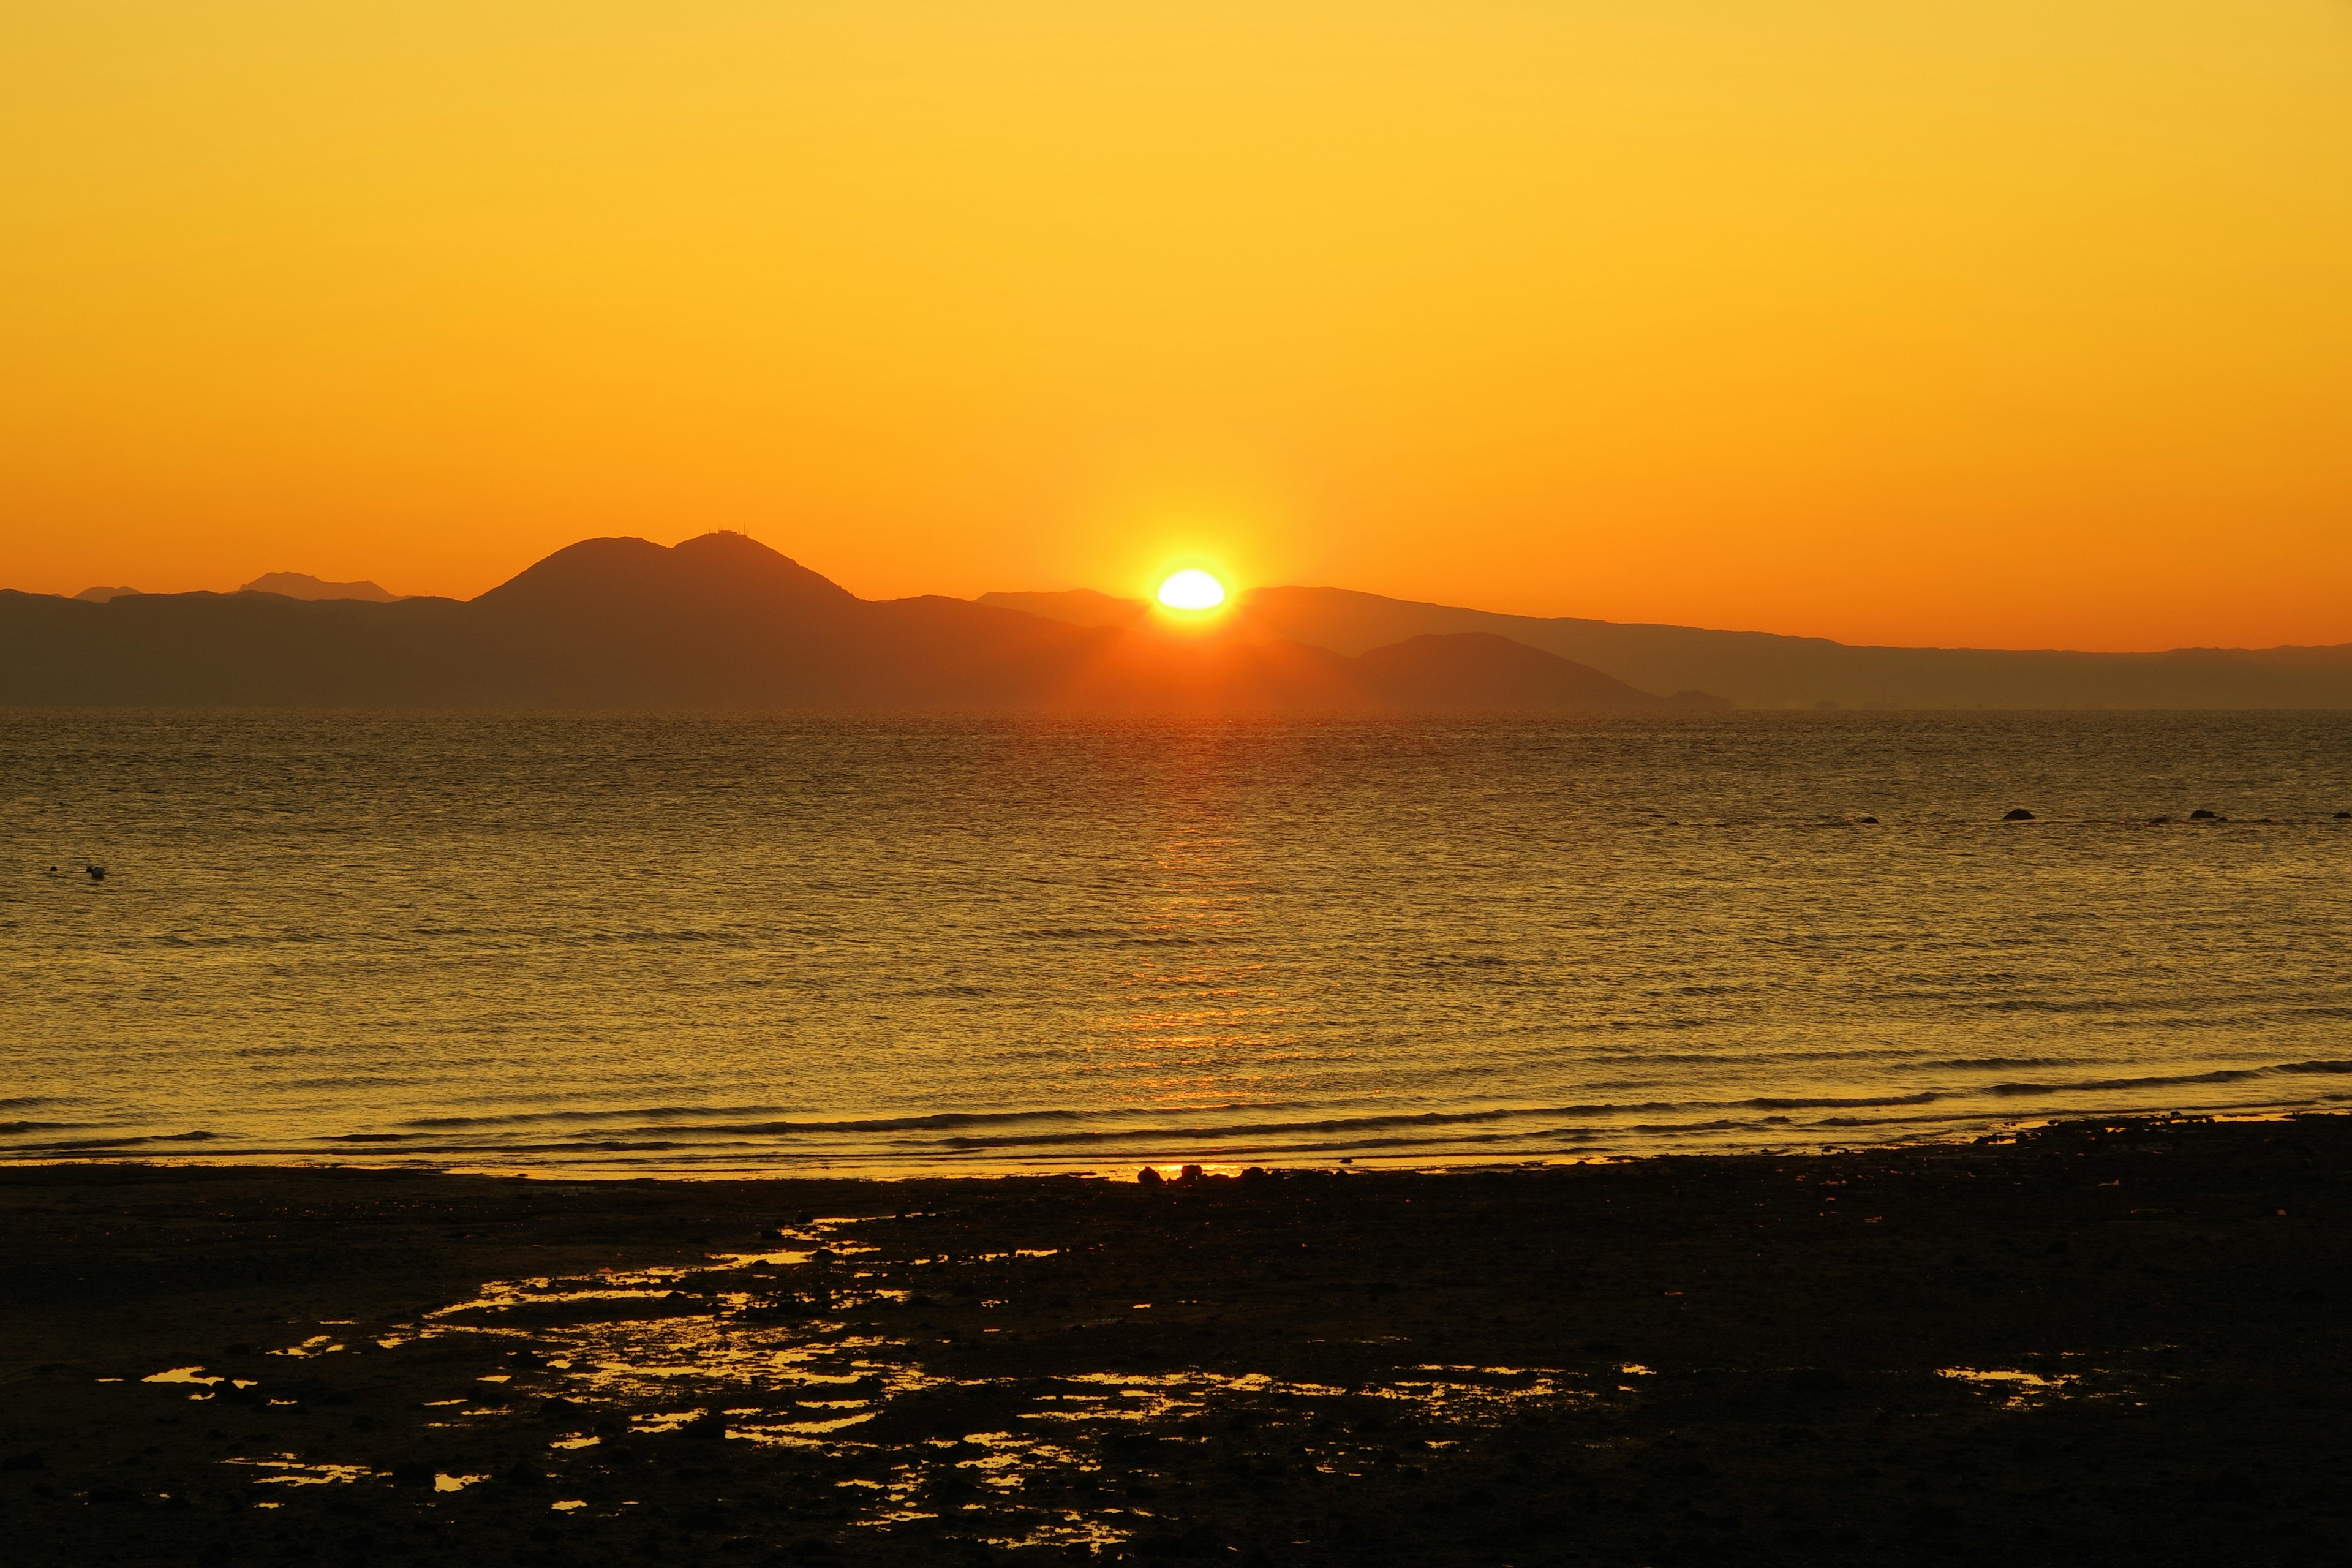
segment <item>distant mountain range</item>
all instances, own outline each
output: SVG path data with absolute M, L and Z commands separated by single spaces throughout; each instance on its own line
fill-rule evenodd
M 2114 654 L 1853 647 L 1817 638 L 1493 614 L 1328 588 L 1257 588 L 1209 628 L 1174 626 L 1143 603 L 1086 591 L 866 601 L 740 533 L 710 533 L 667 549 L 639 539 L 593 539 L 563 549 L 477 599 L 393 598 L 373 584 L 325 584 L 301 574 L 272 574 L 235 595 L 93 589 L 73 599 L 0 589 L 0 705 L 803 709 L 845 711 L 1363 713 L 1393 712 L 1629 712 L 1730 708 L 2352 708 L 2352 647 Z
M 274 594 L 288 597 L 307 600 L 346 599 L 389 602 L 398 597 L 372 581 L 340 583 L 324 581 L 310 574 L 274 571 L 244 584 L 240 592 Z
M 1746 708 L 1964 709 L 2352 709 L 2352 645 L 2259 649 L 2188 648 L 2141 654 L 1854 646 L 1820 638 L 1583 619 L 1521 616 L 1406 601 L 1333 588 L 1270 587 L 1243 594 L 1233 618 L 1256 635 L 1282 637 L 1342 653 L 1358 653 L 1417 636 L 1476 633 L 1496 636 L 1601 670 L 1651 690 L 1704 689 Z M 1146 603 L 1081 590 L 1064 593 L 998 593 L 979 601 L 1096 627 L 1130 625 L 1149 612 Z
M 332 583 L 304 573 L 277 572 L 265 574 L 242 585 L 241 593 L 267 593 L 303 600 L 348 599 L 390 602 L 398 597 L 372 581 Z M 141 592 L 129 586 L 92 586 L 72 596 L 79 601 L 100 603 Z
M 1382 647 L 1343 652 L 1265 633 L 1244 620 L 1189 630 L 1139 616 L 1119 626 L 1085 626 L 1018 609 L 935 596 L 867 602 L 742 534 L 714 532 L 667 549 L 639 539 L 593 539 L 562 550 L 475 600 L 316 596 L 317 579 L 299 578 L 299 595 L 264 590 L 265 578 L 237 595 L 112 593 L 76 599 L 0 590 L 0 705 L 58 705 L 794 709 L 860 711 L 1370 713 L 1401 711 L 1619 712 L 1730 706 L 1700 693 L 1664 699 L 1573 661 L 1482 631 L 1405 634 Z

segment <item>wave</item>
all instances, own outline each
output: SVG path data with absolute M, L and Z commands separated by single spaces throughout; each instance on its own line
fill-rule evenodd
M 2312 1080 L 2352 1077 L 2352 1059 L 2313 1058 L 2200 1071 L 1944 1085 L 1897 1094 L 1795 1094 L 1671 1099 L 1631 1095 L 1564 1104 L 1329 1111 L 1295 1101 L 1229 1102 L 1184 1109 L 1047 1107 L 879 1116 L 792 1117 L 767 1106 L 576 1108 L 412 1119 L 389 1127 L 308 1135 L 204 1128 L 171 1131 L 32 1118 L 0 1124 L 9 1160 L 138 1157 L 215 1146 L 208 1157 L 365 1159 L 448 1163 L 487 1159 L 565 1166 L 638 1168 L 830 1164 L 916 1168 L 929 1161 L 968 1169 L 995 1161 L 1051 1167 L 1163 1157 L 1325 1160 L 1349 1155 L 1444 1161 L 1695 1142 L 1715 1147 L 1781 1147 L 1830 1135 L 1916 1139 L 2016 1119 L 2021 1099 L 2042 1102 L 2033 1116 L 2134 1114 L 2159 1102 L 2168 1110 L 2279 1110 L 2343 1100 Z M 1933 1064 L 1961 1070 L 2049 1065 L 2043 1058 L 1977 1058 Z M 2160 1096 L 2166 1091 L 2269 1081 L 2278 1087 L 2268 1094 Z
M 771 1134 L 912 1131 L 1001 1123 L 1100 1120 L 1152 1113 L 1062 1108 L 993 1111 L 934 1112 L 903 1116 L 823 1120 L 703 1121 L 683 1131 Z M 514 1113 L 493 1116 L 414 1118 L 394 1125 L 420 1129 L 521 1127 L 548 1122 L 647 1121 L 709 1117 L 735 1118 L 760 1113 L 770 1108 L 716 1108 L 667 1107 L 648 1109 L 582 1110 Z M 1280 1104 L 1227 1104 L 1197 1108 L 1195 1114 L 1280 1109 Z M 1514 1114 L 1511 1110 L 1463 1113 L 1478 1116 Z
M 1759 1098 L 1727 1103 L 1746 1108 L 1779 1110 L 1817 1109 L 1841 1109 L 1927 1104 L 1948 1097 L 1933 1091 L 1920 1091 L 1909 1095 L 1847 1098 L 1791 1099 Z
M 918 1132 L 975 1129 L 1015 1130 L 1024 1125 L 1095 1123 L 1077 1131 L 1041 1131 L 1033 1138 L 1176 1138 L 1366 1131 L 1387 1127 L 1469 1125 L 1520 1119 L 1593 1118 L 1667 1111 L 1851 1110 L 1961 1103 L 1979 1097 L 2112 1090 L 2242 1081 L 2273 1075 L 2352 1075 L 2352 1061 L 2321 1059 L 2182 1074 L 2038 1081 L 2023 1080 L 1879 1095 L 1769 1095 L 1722 1100 L 1627 1100 L 1453 1110 L 1385 1111 L 1192 1125 L 1142 1121 L 1148 1111 L 1063 1107 L 877 1117 L 738 1120 L 747 1108 L 634 1108 L 413 1119 L 397 1125 L 423 1129 L 521 1127 L 544 1122 L 691 1120 L 690 1124 L 667 1130 L 675 1135 L 792 1136 L 807 1134 Z M 1979 1068 L 2050 1065 L 2037 1058 L 1982 1058 L 1937 1065 Z M 1279 1110 L 1279 1103 L 1196 1107 L 1192 1115 Z
M 106 1151 L 148 1144 L 206 1142 L 238 1135 L 205 1130 L 197 1130 L 170 1134 L 128 1134 L 113 1137 L 97 1137 L 15 1145 L 6 1152 L 12 1155 L 20 1155 L 42 1152 L 62 1153 L 79 1150 Z
M 464 1126 L 488 1126 L 583 1120 L 608 1120 L 619 1117 L 647 1119 L 711 1115 L 736 1116 L 775 1114 L 784 1111 L 782 1107 L 754 1106 L 726 1108 L 695 1107 L 663 1107 L 530 1111 L 485 1116 L 438 1116 L 410 1119 L 395 1125 L 417 1128 Z
M 1281 1105 L 1227 1105 L 1197 1108 L 1186 1120 L 1152 1118 L 1146 1110 L 1052 1108 L 839 1118 L 745 1117 L 745 1108 L 671 1107 L 552 1110 L 480 1117 L 421 1117 L 398 1124 L 407 1131 L 333 1134 L 331 1142 L 435 1143 L 517 1154 L 554 1145 L 510 1141 L 498 1134 L 560 1124 L 582 1125 L 587 1138 L 685 1148 L 750 1140 L 784 1140 L 797 1155 L 835 1139 L 845 1150 L 872 1139 L 880 1150 L 950 1152 L 1158 1145 L 1182 1146 L 1237 1140 L 1308 1138 L 1335 1150 L 1366 1145 L 1386 1134 L 1447 1130 L 1457 1141 L 1474 1129 L 1519 1123 L 1600 1121 L 1633 1117 L 1705 1117 L 1710 1113 L 1888 1110 L 1939 1105 L 1938 1120 L 1966 1119 L 1984 1100 L 2241 1082 L 2270 1076 L 2352 1074 L 2352 1061 L 2315 1060 L 2183 1074 L 2042 1081 L 2022 1080 L 1878 1095 L 1769 1095 L 1722 1100 L 1622 1099 L 1555 1105 L 1290 1117 L 1265 1115 Z M 1969 1067 L 2044 1065 L 2034 1058 L 1979 1058 Z M 1654 1131 L 1669 1123 L 1622 1122 L 1618 1131 Z M 1845 1119 L 1823 1119 L 1820 1125 L 1855 1124 Z M 1551 1127 L 1541 1135 L 1562 1135 L 1570 1129 Z M 1504 1136 L 1538 1136 L 1533 1129 Z
M 2200 1073 L 2079 1080 L 2053 1083 L 2014 1081 L 1989 1085 L 1982 1092 L 1999 1096 L 2021 1096 L 2066 1092 L 2116 1090 L 2243 1081 L 2275 1075 L 2352 1073 L 2352 1062 L 2320 1060 L 2298 1063 L 2285 1063 L 2256 1068 L 2215 1069 Z

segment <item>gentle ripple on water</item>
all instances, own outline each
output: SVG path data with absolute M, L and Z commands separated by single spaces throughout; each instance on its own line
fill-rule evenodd
M 0 1047 L 0 1151 L 15 1157 L 320 1158 L 614 1173 L 1129 1168 L 1141 1160 L 1417 1163 L 1950 1136 L 2012 1118 L 2126 1110 L 2269 1111 L 2352 1099 L 2352 714 L 1734 714 L 1631 721 L 1128 724 L 720 717 L 68 713 L 0 713 L 0 948 L 11 990 Z

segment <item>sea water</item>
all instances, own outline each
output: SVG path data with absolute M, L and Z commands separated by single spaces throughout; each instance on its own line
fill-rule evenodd
M 1441 1163 L 1953 1138 L 2058 1115 L 2324 1110 L 2352 1098 L 2352 714 L 1745 714 L 1529 721 L 1103 722 L 778 717 L 16 712 L 0 715 L 0 1146 L 5 1156 L 411 1163 L 597 1174 L 1130 1170 L 1143 1162 Z

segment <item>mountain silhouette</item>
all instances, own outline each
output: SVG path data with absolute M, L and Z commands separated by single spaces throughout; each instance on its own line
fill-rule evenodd
M 2231 709 L 2352 707 L 2352 645 L 2257 649 L 2190 648 L 2139 653 L 1875 647 L 1773 634 L 1500 614 L 1331 588 L 1284 586 L 1251 590 L 1241 595 L 1231 618 L 1255 636 L 1287 639 L 1357 656 L 1427 635 L 1489 634 L 1601 670 L 1645 691 L 1711 691 L 1751 708 Z M 980 601 L 1098 625 L 1147 613 L 1143 601 L 1080 594 L 990 594 Z
M 1394 708 L 1432 711 L 1454 710 L 1469 706 L 1495 711 L 1625 711 L 1666 708 L 1729 709 L 1729 701 L 1693 690 L 1661 699 L 1592 668 L 1488 632 L 1425 634 L 1364 652 L 1352 661 L 1358 681 Z
M 373 582 L 330 583 L 305 573 L 278 572 L 267 574 L 242 585 L 241 593 L 270 593 L 301 600 L 350 599 L 388 602 L 397 597 Z
M 975 602 L 992 606 L 1013 609 L 1075 625 L 1096 626 L 1124 627 L 1142 621 L 1150 612 L 1150 605 L 1145 600 L 1116 597 L 1088 588 L 1054 592 L 993 592 L 982 595 Z
M 1398 710 L 1487 712 L 1643 711 L 1675 704 L 1559 657 L 1483 634 L 1420 636 L 1358 656 L 1271 634 L 1242 616 L 1207 633 L 1163 626 L 1148 615 L 1100 616 L 1097 625 L 940 595 L 868 602 L 745 535 L 722 531 L 666 548 L 637 538 L 591 539 L 559 551 L 475 600 L 304 598 L 269 592 L 126 595 L 100 603 L 0 590 L 0 703 L 17 705 L 173 705 L 795 709 L 848 711 L 1366 713 Z M 1048 595 L 1063 609 L 1089 607 L 1083 596 Z
M 1087 591 L 866 601 L 749 537 L 722 531 L 666 548 L 637 538 L 595 539 L 563 548 L 475 600 L 307 598 L 261 589 L 227 595 L 89 590 L 75 598 L 0 590 L 0 704 L 796 709 L 877 711 L 1249 712 L 1625 712 L 1707 707 L 2352 708 L 2352 646 L 2130 654 L 1855 647 L 1819 638 L 1496 614 L 1330 588 L 1276 587 L 1249 591 L 1208 634 L 1171 628 L 1143 602 Z

